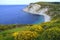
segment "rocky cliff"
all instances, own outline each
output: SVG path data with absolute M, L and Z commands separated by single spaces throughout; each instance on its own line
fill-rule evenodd
M 43 15 L 45 19 L 45 22 L 50 21 L 50 19 L 51 19 L 49 15 L 46 14 L 47 10 L 48 12 L 48 7 L 41 8 L 42 6 L 38 4 L 33 4 L 33 3 L 27 6 L 27 7 L 23 9 L 23 11 L 33 14 Z

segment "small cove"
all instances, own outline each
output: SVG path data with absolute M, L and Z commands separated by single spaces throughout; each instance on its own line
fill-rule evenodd
M 36 24 L 41 23 L 45 21 L 44 16 L 40 15 L 35 15 L 28 13 L 24 12 L 22 9 L 26 7 L 28 5 L 0 5 L 0 24 Z

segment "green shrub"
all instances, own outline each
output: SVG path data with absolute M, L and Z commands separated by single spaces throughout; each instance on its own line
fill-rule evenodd
M 43 32 L 43 28 L 39 25 L 34 25 L 30 27 L 29 26 L 30 31 L 34 31 L 41 34 Z
M 0 34 L 0 40 L 14 40 L 13 36 L 10 34 L 8 34 L 4 35 Z
M 14 28 L 17 26 L 15 25 L 0 25 L 0 31 L 2 31 Z
M 44 32 L 43 33 L 41 37 L 42 40 L 60 40 L 60 28 L 56 27 L 48 29 Z
M 59 27 L 60 29 L 60 20 L 53 20 L 49 22 L 45 22 L 41 24 L 40 24 L 44 29 L 48 29 L 54 27 Z
M 23 31 L 19 32 L 13 33 L 13 35 L 15 39 L 16 40 L 37 40 L 39 36 L 40 35 L 35 32 L 27 31 Z

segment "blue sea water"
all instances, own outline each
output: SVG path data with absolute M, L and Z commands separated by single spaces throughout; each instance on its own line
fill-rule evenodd
M 44 22 L 44 16 L 40 15 L 36 15 L 24 12 L 22 9 L 26 7 L 28 5 L 0 5 L 0 24 L 36 24 Z

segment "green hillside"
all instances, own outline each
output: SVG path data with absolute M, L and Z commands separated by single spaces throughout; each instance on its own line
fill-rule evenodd
M 22 24 L 18 25 L 13 24 L 15 25 L 0 25 L 0 40 L 60 40 L 60 3 L 53 2 L 55 3 L 49 2 L 37 2 L 34 4 L 38 4 L 42 6 L 42 8 L 47 7 L 49 8 L 49 11 L 45 13 L 50 16 L 51 16 L 51 21 L 50 22 L 46 22 L 39 24 L 32 24 L 20 25 Z

